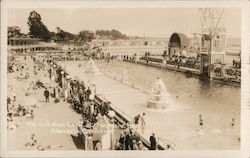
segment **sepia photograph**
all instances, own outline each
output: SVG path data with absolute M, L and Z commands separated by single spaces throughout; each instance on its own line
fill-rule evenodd
M 249 64 L 249 50 L 249 45 L 245 45 L 243 34 L 248 34 L 242 26 L 243 9 L 239 6 L 210 6 L 168 7 L 164 2 L 162 6 L 137 5 L 130 7 L 123 5 L 112 7 L 111 2 L 101 7 L 96 4 L 89 7 L 82 5 L 73 5 L 61 7 L 61 5 L 52 7 L 47 3 L 48 7 L 39 6 L 34 3 L 28 7 L 11 7 L 12 2 L 5 9 L 6 26 L 2 27 L 5 49 L 1 53 L 1 76 L 6 75 L 6 82 L 1 81 L 2 114 L 5 122 L 1 127 L 6 131 L 6 150 L 12 152 L 16 151 L 41 153 L 45 151 L 114 151 L 129 151 L 132 155 L 135 150 L 143 152 L 170 151 L 196 151 L 211 150 L 222 151 L 226 150 L 241 151 L 244 138 L 250 138 L 243 135 L 249 128 L 249 121 L 242 123 L 242 118 L 246 117 L 242 113 L 242 105 L 249 103 L 249 99 L 242 99 L 242 94 L 249 98 L 249 90 L 248 82 L 243 76 L 249 76 L 249 65 L 244 65 L 244 61 Z

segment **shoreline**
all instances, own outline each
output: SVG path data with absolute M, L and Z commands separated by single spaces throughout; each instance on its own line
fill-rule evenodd
M 237 82 L 228 82 L 222 81 L 215 79 L 210 79 L 206 76 L 200 74 L 199 72 L 195 71 L 186 70 L 184 69 L 180 66 L 180 69 L 178 69 L 168 66 L 163 67 L 162 65 L 153 63 L 152 62 L 148 63 L 141 61 L 136 62 L 132 60 L 123 60 L 123 61 L 135 64 L 142 64 L 140 65 L 150 66 L 155 68 L 168 70 L 183 73 L 181 74 L 185 74 L 189 76 L 187 77 L 193 77 L 206 80 L 212 82 L 220 83 L 232 86 L 235 86 L 240 87 L 241 85 L 241 83 Z
M 147 63 L 142 60 L 141 60 L 137 62 L 134 60 L 126 59 L 124 59 L 120 61 L 127 62 L 135 64 L 140 64 L 146 66 L 154 67 L 155 68 L 168 70 L 181 73 L 181 74 L 185 74 L 188 77 L 193 77 L 198 78 L 204 80 L 208 80 L 206 81 L 212 82 L 224 84 L 232 86 L 241 87 L 241 82 L 237 82 L 233 80 L 231 82 L 225 81 L 223 81 L 218 78 L 219 79 L 215 78 L 211 79 L 207 76 L 203 75 L 202 76 L 197 68 L 196 71 L 194 71 L 195 69 L 190 68 L 186 67 L 180 66 L 180 69 L 178 69 L 174 68 L 174 65 L 168 64 L 168 66 L 164 66 L 164 67 L 160 64 L 149 61 L 149 63 Z M 55 61 L 83 61 L 87 60 L 86 57 L 83 56 L 83 58 L 78 58 L 77 56 L 75 60 L 72 56 L 72 58 L 64 60 L 62 60 L 58 58 L 54 58 Z M 93 59 L 96 60 L 105 60 L 103 59 Z

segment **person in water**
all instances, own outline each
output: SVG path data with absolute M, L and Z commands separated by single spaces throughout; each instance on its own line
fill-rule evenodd
M 200 113 L 199 118 L 199 125 L 201 126 L 205 125 L 203 123 L 202 115 Z

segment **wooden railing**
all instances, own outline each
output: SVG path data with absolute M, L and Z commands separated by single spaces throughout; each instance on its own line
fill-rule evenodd
M 175 143 L 172 142 L 164 138 L 160 137 L 158 137 L 158 144 L 161 144 L 164 148 L 165 150 L 172 149 L 170 150 L 175 150 L 176 146 Z
M 113 110 L 115 113 L 116 114 L 114 119 L 115 119 L 121 124 L 128 123 L 126 122 L 130 122 L 134 119 L 114 104 L 110 104 L 110 110 Z M 161 139 L 158 139 L 158 143 L 157 147 L 159 147 L 156 149 L 160 150 L 175 149 L 171 147 L 174 147 L 173 143 L 166 143 L 166 139 L 164 143 L 163 138 L 159 138 Z M 139 137 L 145 147 L 150 148 L 150 142 L 143 136 L 139 133 L 134 130 L 136 135 Z M 106 102 L 105 98 L 104 98 L 100 96 L 95 96 L 95 101 L 97 104 L 101 104 L 102 102 Z M 111 120 L 110 116 L 107 115 L 107 118 L 108 116 Z M 168 142 L 170 142 L 169 140 Z
M 124 125 L 128 123 L 129 122 L 131 123 L 133 120 L 134 119 L 114 104 L 110 104 L 109 108 L 115 112 L 115 116 L 114 119 L 115 119 L 122 125 Z M 150 146 L 150 142 L 142 135 L 134 130 L 136 134 L 140 139 L 146 148 L 147 147 L 149 150 Z M 105 103 L 105 105 L 108 101 L 100 95 L 95 95 L 95 100 L 94 98 L 95 103 L 101 105 L 99 104 Z M 163 142 L 162 139 L 158 139 L 158 143 L 157 148 L 159 150 L 165 150 L 170 148 L 166 148 L 165 145 L 166 143 Z M 105 115 L 110 119 L 111 119 L 109 115 Z M 65 71 L 64 69 L 65 73 L 65 74 L 69 74 Z

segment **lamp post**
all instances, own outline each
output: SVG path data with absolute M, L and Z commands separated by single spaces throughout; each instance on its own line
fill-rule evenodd
M 93 101 L 94 99 L 94 95 L 92 93 L 89 97 L 90 101 Z
M 70 80 L 70 76 L 68 75 L 67 74 L 65 78 L 66 78 L 65 86 L 64 84 L 65 88 L 65 93 L 64 91 L 65 94 L 64 95 L 67 100 L 68 97 L 70 84 L 69 86 L 70 82 L 68 81 Z
M 108 114 L 111 119 L 110 132 L 110 136 L 111 150 L 114 150 L 114 143 L 115 145 L 114 136 L 114 118 L 116 114 L 115 113 L 113 110 L 110 110 L 108 113 Z
M 91 120 L 92 120 L 94 112 L 94 95 L 91 94 L 89 97 L 90 102 L 89 106 L 90 104 L 90 108 Z
M 96 88 L 95 84 L 93 84 L 94 94 L 95 96 L 96 94 Z
M 55 81 L 56 74 L 55 73 L 56 69 L 56 65 L 54 64 L 52 69 L 51 70 L 51 77 L 52 81 Z
M 64 71 L 59 72 L 61 73 L 61 77 L 62 89 L 64 86 Z
M 66 80 L 69 81 L 71 77 L 69 76 L 71 75 L 66 75 Z

